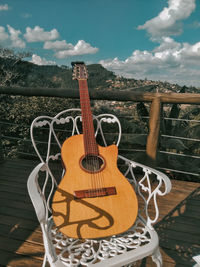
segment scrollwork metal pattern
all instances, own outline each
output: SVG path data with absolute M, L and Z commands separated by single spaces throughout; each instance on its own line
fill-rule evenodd
M 31 139 L 35 150 L 42 163 L 43 162 L 49 162 L 49 158 L 53 160 L 57 159 L 57 154 L 53 155 L 50 155 L 51 147 L 53 143 L 52 139 L 54 139 L 60 150 L 62 142 L 56 133 L 56 125 L 63 125 L 63 126 L 72 122 L 71 128 L 69 130 L 71 136 L 82 133 L 79 127 L 79 123 L 82 120 L 81 115 L 81 109 L 69 109 L 63 111 L 59 113 L 54 117 L 44 116 L 40 116 L 36 118 L 33 122 L 31 126 Z M 105 138 L 102 127 L 102 123 L 116 123 L 118 126 L 118 136 L 116 144 L 118 146 L 120 142 L 121 136 L 121 126 L 119 121 L 115 115 L 109 114 L 102 114 L 97 116 L 93 116 L 94 121 L 96 121 L 97 125 L 95 131 L 95 135 L 100 134 L 103 140 L 104 145 L 107 146 L 106 138 Z M 34 128 L 41 128 L 44 126 L 48 128 L 47 153 L 45 159 L 42 155 L 41 151 L 39 151 L 37 144 L 34 138 Z M 72 116 L 72 112 L 74 115 Z
M 133 228 L 123 234 L 104 239 L 97 240 L 93 240 L 89 239 L 83 241 L 78 239 L 68 238 L 56 229 L 51 219 L 48 234 L 52 241 L 54 247 L 58 253 L 58 257 L 62 262 L 65 265 L 69 267 L 74 266 L 88 266 L 97 262 L 111 258 L 125 253 L 131 250 L 134 250 L 151 242 L 151 235 L 146 226 L 138 219 Z

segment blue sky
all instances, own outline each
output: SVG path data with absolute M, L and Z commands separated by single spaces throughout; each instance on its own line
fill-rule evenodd
M 119 75 L 139 79 L 163 80 L 182 85 L 192 85 L 200 87 L 200 2 L 196 0 L 101 0 L 36 0 L 32 1 L 22 0 L 0 0 L 0 46 L 10 48 L 19 51 L 27 51 L 32 53 L 32 57 L 28 59 L 36 64 L 43 65 L 49 64 L 68 65 L 75 60 L 83 60 L 87 63 L 100 63 L 105 67 Z

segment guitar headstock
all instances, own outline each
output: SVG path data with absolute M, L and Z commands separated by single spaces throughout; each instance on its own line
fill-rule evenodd
M 84 62 L 80 62 L 76 61 L 78 62 L 73 62 L 71 63 L 73 68 L 73 76 L 72 74 L 73 80 L 78 79 L 76 80 L 80 80 L 84 79 L 84 80 L 88 79 L 88 74 L 86 66 Z

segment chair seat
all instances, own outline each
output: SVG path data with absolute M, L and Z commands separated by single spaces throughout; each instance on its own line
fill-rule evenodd
M 136 222 L 132 228 L 125 232 L 121 234 L 113 236 L 103 239 L 84 239 L 86 240 L 69 238 L 63 234 L 58 230 L 54 224 L 52 217 L 48 221 L 47 231 L 47 235 L 50 240 L 52 240 L 52 249 L 54 249 L 54 254 L 56 254 L 57 259 L 55 260 L 55 264 L 59 262 L 61 265 L 58 266 L 90 266 L 94 265 L 98 267 L 102 266 L 120 266 L 125 265 L 129 263 L 143 258 L 154 253 L 158 246 L 158 238 L 157 234 L 155 230 L 148 227 L 138 218 Z

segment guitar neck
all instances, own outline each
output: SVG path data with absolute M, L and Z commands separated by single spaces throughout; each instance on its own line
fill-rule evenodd
M 97 155 L 99 154 L 98 147 L 97 143 L 96 142 L 94 129 L 92 112 L 91 111 L 90 101 L 88 88 L 87 81 L 86 79 L 80 79 L 78 80 L 79 84 L 79 87 L 80 99 L 82 118 L 83 134 L 84 142 L 85 154 L 88 155 L 88 154 Z

